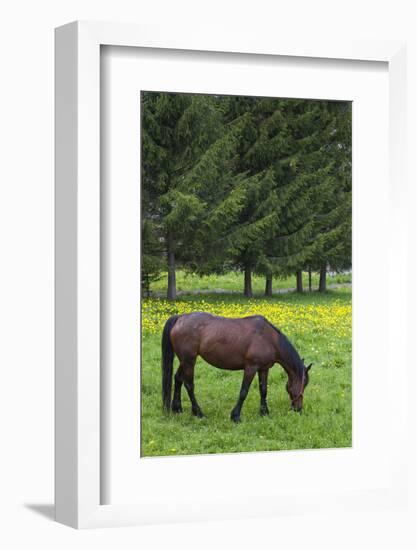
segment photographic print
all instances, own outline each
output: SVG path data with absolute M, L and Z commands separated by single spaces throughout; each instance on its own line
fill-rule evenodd
M 352 378 L 351 374 L 352 320 L 352 104 L 345 101 L 214 95 L 143 91 L 140 98 L 141 108 L 141 457 L 350 447 L 352 442 Z

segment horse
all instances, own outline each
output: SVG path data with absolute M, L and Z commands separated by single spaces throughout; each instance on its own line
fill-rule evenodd
M 162 397 L 163 409 L 167 412 L 182 413 L 181 390 L 183 383 L 191 402 L 192 414 L 200 418 L 204 416 L 195 396 L 194 389 L 194 369 L 197 356 L 201 356 L 206 362 L 217 368 L 234 371 L 243 370 L 243 379 L 237 403 L 231 412 L 231 420 L 236 423 L 240 422 L 241 410 L 254 376 L 258 373 L 260 396 L 260 414 L 264 416 L 269 414 L 267 402 L 267 382 L 269 369 L 276 363 L 281 364 L 288 376 L 286 387 L 291 403 L 291 408 L 295 411 L 302 412 L 304 391 L 309 381 L 309 371 L 312 365 L 306 366 L 295 348 L 284 334 L 264 317 L 257 315 L 240 318 L 228 318 L 203 312 L 195 312 L 186 314 L 172 316 L 166 321 L 162 335 Z M 173 371 L 173 363 L 175 354 L 178 358 L 180 363 L 174 378 L 175 383 L 173 399 L 171 403 Z

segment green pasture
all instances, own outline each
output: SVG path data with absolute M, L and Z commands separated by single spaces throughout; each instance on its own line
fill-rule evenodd
M 177 291 L 182 292 L 191 292 L 195 293 L 201 291 L 223 291 L 231 293 L 239 293 L 243 291 L 243 274 L 239 271 L 231 271 L 221 275 L 214 274 L 200 277 L 195 274 L 186 272 L 182 270 L 178 270 L 176 274 Z M 289 277 L 275 277 L 273 280 L 273 290 L 276 291 L 287 289 L 295 289 L 295 276 Z M 351 283 L 351 273 L 339 273 L 341 274 L 327 275 L 327 285 L 333 285 Z M 151 291 L 160 294 L 166 294 L 167 273 L 162 273 L 160 279 L 151 284 Z M 265 277 L 260 275 L 252 274 L 252 284 L 253 292 L 257 294 L 263 293 L 265 289 Z M 319 282 L 319 275 L 316 273 L 312 273 L 312 288 L 317 290 Z M 308 273 L 303 271 L 303 286 L 308 291 Z
M 323 326 L 318 330 L 316 324 L 305 319 L 302 331 L 290 324 L 292 331 L 284 331 L 307 363 L 313 362 L 309 383 L 304 396 L 304 411 L 300 414 L 290 411 L 290 402 L 285 389 L 286 374 L 278 364 L 270 370 L 268 388 L 269 417 L 260 417 L 258 380 L 255 378 L 242 410 L 241 423 L 236 425 L 230 421 L 230 412 L 237 400 L 243 372 L 221 371 L 198 359 L 195 371 L 195 391 L 197 399 L 205 415 L 202 420 L 191 416 L 189 399 L 184 387 L 182 393 L 183 414 L 165 416 L 161 404 L 161 357 L 159 332 L 143 331 L 142 338 L 141 405 L 141 456 L 191 455 L 198 454 L 349 447 L 352 441 L 351 336 L 350 330 L 341 335 L 336 332 L 332 318 L 341 306 L 352 303 L 350 287 L 322 292 L 277 294 L 267 300 L 272 312 L 282 304 L 303 308 L 307 306 L 313 322 L 316 307 L 325 312 Z M 213 308 L 221 301 L 223 307 L 248 301 L 236 294 L 206 294 L 203 299 Z M 227 283 L 235 276 L 230 274 L 223 279 L 216 278 L 220 287 L 229 290 L 240 290 Z M 181 296 L 178 307 L 197 300 L 193 295 Z M 256 309 L 257 300 L 261 300 L 265 309 L 265 297 L 251 299 L 251 309 Z M 152 298 L 157 308 L 167 302 L 156 298 Z M 263 283 L 260 279 L 256 279 L 255 290 Z M 193 287 L 188 277 L 188 289 Z M 204 289 L 204 281 L 198 287 Z M 174 371 L 179 363 L 175 360 Z

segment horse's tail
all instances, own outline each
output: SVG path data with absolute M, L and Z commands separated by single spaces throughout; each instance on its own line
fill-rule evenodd
M 179 317 L 179 315 L 172 315 L 166 322 L 163 330 L 161 343 L 162 351 L 162 397 L 163 407 L 166 412 L 170 411 L 171 402 L 172 382 L 173 368 L 174 352 L 170 336 L 171 331 Z

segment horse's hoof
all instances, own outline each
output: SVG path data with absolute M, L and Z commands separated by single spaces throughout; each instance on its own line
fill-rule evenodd
M 182 406 L 180 405 L 172 405 L 171 409 L 174 414 L 178 414 L 183 412 Z
M 205 416 L 201 410 L 197 410 L 199 411 L 193 411 L 193 415 L 198 418 L 204 418 Z
M 233 412 L 231 414 L 231 420 L 235 423 L 239 423 L 241 422 L 240 415 L 237 414 Z
M 263 416 L 268 416 L 269 414 L 269 409 L 267 408 L 264 408 L 260 409 L 260 415 Z

